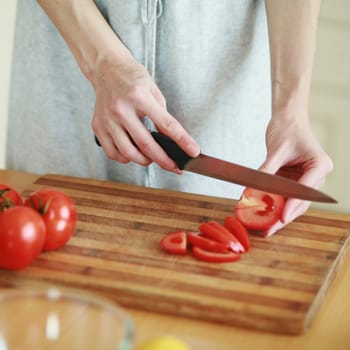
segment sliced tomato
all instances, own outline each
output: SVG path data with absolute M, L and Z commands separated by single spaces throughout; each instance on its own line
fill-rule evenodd
M 246 252 L 250 249 L 250 243 L 249 234 L 245 226 L 236 218 L 232 216 L 227 216 L 224 221 L 224 225 L 240 242 L 243 246 Z
M 265 192 L 250 188 L 246 188 L 243 193 L 235 208 L 235 212 L 237 219 L 247 228 L 262 231 L 267 229 L 280 219 L 284 208 L 284 198 L 279 195 Z
M 192 244 L 193 246 L 197 246 L 201 248 L 209 251 L 222 253 L 224 252 L 228 252 L 229 246 L 224 244 L 205 237 L 200 235 L 200 234 L 192 232 L 188 232 L 187 234 L 187 238 L 188 242 Z
M 187 236 L 185 231 L 176 231 L 171 233 L 170 233 L 163 237 L 161 241 L 161 247 L 168 252 L 176 254 L 186 254 L 187 248 Z
M 201 232 L 202 232 L 204 236 L 224 244 L 229 246 L 232 251 L 237 253 L 244 252 L 244 248 L 237 238 L 232 235 L 223 225 L 215 221 L 212 221 L 200 224 L 199 228 Z
M 240 259 L 240 254 L 239 254 L 232 252 L 221 253 L 215 252 L 211 252 L 202 248 L 198 246 L 193 246 L 192 248 L 193 254 L 197 259 L 208 262 L 214 262 L 219 263 L 232 262 L 236 261 Z

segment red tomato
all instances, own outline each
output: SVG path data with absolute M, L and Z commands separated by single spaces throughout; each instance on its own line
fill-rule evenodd
M 13 188 L 5 184 L 0 184 L 0 208 L 4 206 L 7 207 L 17 205 L 22 205 L 23 201 L 19 193 Z M 8 199 L 10 203 L 6 203 Z
M 45 224 L 41 216 L 34 209 L 23 206 L 15 206 L 0 212 L 0 267 L 8 269 L 20 269 L 30 264 L 42 250 L 44 244 L 46 232 Z
M 250 249 L 250 243 L 249 234 L 247 230 L 243 224 L 236 218 L 232 216 L 227 216 L 224 221 L 224 225 L 240 242 L 243 246 L 246 252 Z
M 228 246 L 233 251 L 237 253 L 244 252 L 244 248 L 237 238 L 232 235 L 224 226 L 219 223 L 214 221 L 211 221 L 200 224 L 199 228 L 201 232 L 202 232 L 204 236 Z
M 168 252 L 176 254 L 186 254 L 187 248 L 187 241 L 186 232 L 184 231 L 177 231 L 170 233 L 163 237 L 161 241 L 161 246 Z
M 236 253 L 232 252 L 220 253 L 216 252 L 212 252 L 203 249 L 198 246 L 193 246 L 192 248 L 193 254 L 197 259 L 208 262 L 218 262 L 216 263 L 232 262 L 236 261 L 240 259 L 240 255 Z
M 201 248 L 209 251 L 222 253 L 224 252 L 228 252 L 229 246 L 210 239 L 193 232 L 188 232 L 187 234 L 187 238 L 188 242 L 192 244 L 193 246 L 197 246 Z
M 235 213 L 238 220 L 247 228 L 255 230 L 265 230 L 272 226 L 276 222 L 280 219 L 284 206 L 284 199 L 282 196 L 265 192 L 250 188 L 246 188 L 243 193 L 235 208 Z
M 25 205 L 32 207 L 42 215 L 46 226 L 47 232 L 43 250 L 54 250 L 64 245 L 72 236 L 75 230 L 77 218 L 76 210 L 72 199 L 64 193 L 53 189 L 42 189 L 31 194 L 25 201 Z

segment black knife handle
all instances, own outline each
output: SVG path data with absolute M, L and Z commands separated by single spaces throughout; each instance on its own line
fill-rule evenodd
M 100 144 L 99 140 L 96 135 L 94 135 L 95 143 L 98 145 L 96 146 L 102 147 L 101 142 Z
M 167 154 L 177 165 L 180 170 L 183 170 L 187 162 L 193 158 L 187 155 L 173 140 L 166 136 L 158 132 L 151 132 L 151 134 L 155 140 L 163 149 Z M 95 143 L 100 147 L 102 146 L 101 145 L 98 139 L 95 134 Z
M 151 132 L 151 134 L 155 140 L 163 149 L 172 160 L 177 164 L 179 169 L 183 170 L 187 162 L 191 160 L 193 158 L 186 154 L 173 140 L 166 136 L 158 132 Z

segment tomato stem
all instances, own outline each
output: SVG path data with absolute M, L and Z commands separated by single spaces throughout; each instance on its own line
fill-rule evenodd
M 37 206 L 32 196 L 29 197 L 29 202 L 31 207 L 39 212 L 39 214 L 44 215 L 48 210 L 51 202 L 50 198 L 45 205 L 43 200 L 40 196 L 36 197 L 38 198 L 38 204 Z
M 0 192 L 0 196 L 1 198 L 5 198 L 4 194 L 7 192 L 11 191 L 10 190 L 9 188 L 3 188 L 5 189 L 1 189 Z
M 6 192 L 9 192 L 10 190 L 9 188 L 5 188 L 1 190 L 0 191 L 0 198 L 2 199 L 0 203 L 0 210 L 1 212 L 13 206 L 13 204 L 10 200 L 10 199 L 5 196 Z

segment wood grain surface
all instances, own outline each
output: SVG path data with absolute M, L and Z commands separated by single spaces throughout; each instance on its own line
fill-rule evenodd
M 161 249 L 159 241 L 167 233 L 177 229 L 196 230 L 199 223 L 208 220 L 224 221 L 225 216 L 233 213 L 235 200 L 140 187 L 124 184 L 57 175 L 47 175 L 40 178 L 24 192 L 24 196 L 41 187 L 56 188 L 65 192 L 73 198 L 78 212 L 78 222 L 75 234 L 66 246 L 57 251 L 42 253 L 31 266 L 17 272 L 0 270 L 0 286 L 6 287 L 42 283 L 47 283 L 76 287 L 100 293 L 128 307 L 270 332 L 290 334 L 302 334 L 309 328 L 326 295 L 328 289 L 349 249 L 350 223 L 349 216 L 328 212 L 311 210 L 269 239 L 251 234 L 251 250 L 235 263 L 219 264 L 200 262 L 189 253 L 185 256 L 170 255 Z

